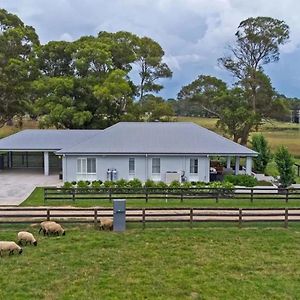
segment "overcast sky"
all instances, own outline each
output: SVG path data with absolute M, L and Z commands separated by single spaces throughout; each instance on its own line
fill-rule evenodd
M 141 36 L 148 36 L 159 42 L 165 52 L 165 60 L 173 71 L 173 78 L 164 81 L 165 88 L 160 94 L 165 97 L 175 97 L 180 88 L 193 80 L 200 74 L 207 74 L 217 76 L 230 83 L 232 79 L 225 70 L 218 69 L 217 58 L 226 54 L 226 46 L 234 40 L 234 34 L 240 21 L 251 16 L 269 16 L 284 20 L 290 26 L 291 34 L 290 42 L 281 49 L 281 58 L 279 63 L 272 64 L 266 68 L 267 74 L 271 77 L 274 87 L 280 92 L 292 97 L 300 97 L 300 23 L 299 19 L 300 5 L 299 0 L 185 0 L 0 0 L 0 7 L 18 15 L 25 23 L 34 26 L 43 44 L 50 40 L 74 40 L 83 35 L 94 35 L 102 30 L 114 32 L 121 30 L 131 31 Z

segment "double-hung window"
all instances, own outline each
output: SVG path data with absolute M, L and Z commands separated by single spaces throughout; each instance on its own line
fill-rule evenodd
M 77 161 L 77 174 L 96 174 L 96 158 L 78 158 Z
M 160 174 L 160 158 L 152 158 L 152 174 Z
M 134 175 L 135 173 L 135 158 L 129 158 L 129 173 L 130 175 Z
M 198 159 L 196 158 L 191 158 L 190 161 L 190 173 L 193 174 L 197 174 L 198 172 Z

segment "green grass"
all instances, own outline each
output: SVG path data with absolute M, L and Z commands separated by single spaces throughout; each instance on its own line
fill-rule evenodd
M 217 204 L 215 199 L 188 199 L 181 202 L 180 199 L 170 199 L 169 197 L 167 201 L 161 199 L 157 199 L 149 200 L 147 204 L 144 200 L 126 200 L 126 207 L 236 207 L 240 208 L 257 207 L 300 207 L 300 200 L 291 200 L 287 203 L 283 200 L 276 200 L 271 197 L 269 199 L 263 200 L 256 200 L 255 198 L 252 204 L 249 199 L 219 199 Z M 43 188 L 36 188 L 32 194 L 20 205 L 24 207 L 29 206 L 64 206 L 87 207 L 99 206 L 106 207 L 112 207 L 112 203 L 109 202 L 109 200 L 94 200 L 90 199 L 84 200 L 76 200 L 75 202 L 68 200 L 64 200 L 48 201 L 44 204 L 43 195 Z M 120 198 L 126 198 L 126 196 Z
M 0 278 L 0 299 L 134 299 L 298 299 L 300 292 L 300 245 L 299 241 L 300 227 L 295 225 L 289 229 L 258 227 L 240 229 L 228 226 L 224 228 L 203 226 L 195 229 L 181 228 L 148 228 L 144 230 L 132 227 L 123 234 L 96 231 L 92 228 L 69 226 L 65 237 L 54 237 L 46 238 L 39 236 L 39 245 L 35 247 L 26 247 L 22 255 L 8 256 L 0 258 L 1 269 Z M 0 240 L 14 240 L 18 229 L 27 229 L 21 227 L 8 227 L 0 229 Z M 38 229 L 28 228 L 36 234 Z

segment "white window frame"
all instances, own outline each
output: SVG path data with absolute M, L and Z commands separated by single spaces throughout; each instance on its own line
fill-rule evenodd
M 161 159 L 158 157 L 153 157 L 152 160 L 152 169 L 151 167 L 152 174 L 161 174 Z M 153 162 L 155 161 L 153 160 L 157 160 L 159 161 L 159 165 L 158 166 L 154 166 Z M 159 168 L 159 172 L 153 172 L 154 167 L 158 167 Z
M 95 175 L 97 171 L 97 161 L 95 157 L 78 157 L 76 163 L 76 173 L 80 175 Z M 95 172 L 88 172 L 88 159 L 92 159 L 95 160 Z M 80 171 L 79 168 L 79 161 L 80 163 Z
M 135 175 L 136 167 L 135 163 L 135 159 L 134 157 L 130 157 L 128 161 L 129 166 L 128 164 L 129 170 L 129 175 Z M 133 161 L 133 171 L 131 168 L 131 164 Z
M 190 174 L 198 174 L 199 172 L 199 159 L 197 158 L 190 158 Z M 195 171 L 196 168 L 196 173 Z

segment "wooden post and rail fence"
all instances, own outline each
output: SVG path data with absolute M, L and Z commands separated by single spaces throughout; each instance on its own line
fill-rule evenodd
M 213 222 L 230 223 L 236 223 L 240 228 L 244 224 L 252 222 L 272 223 L 271 222 L 281 223 L 286 228 L 290 222 L 300 222 L 300 207 L 296 208 L 202 208 L 190 207 L 182 208 L 126 208 L 126 223 L 140 223 L 144 229 L 148 223 L 187 223 L 191 228 L 197 223 Z M 15 224 L 38 223 L 45 220 L 54 220 L 63 223 L 85 223 L 97 226 L 102 218 L 113 218 L 113 212 L 111 208 L 103 208 L 99 207 L 87 208 L 61 207 L 0 207 L 0 225 L 9 224 Z

